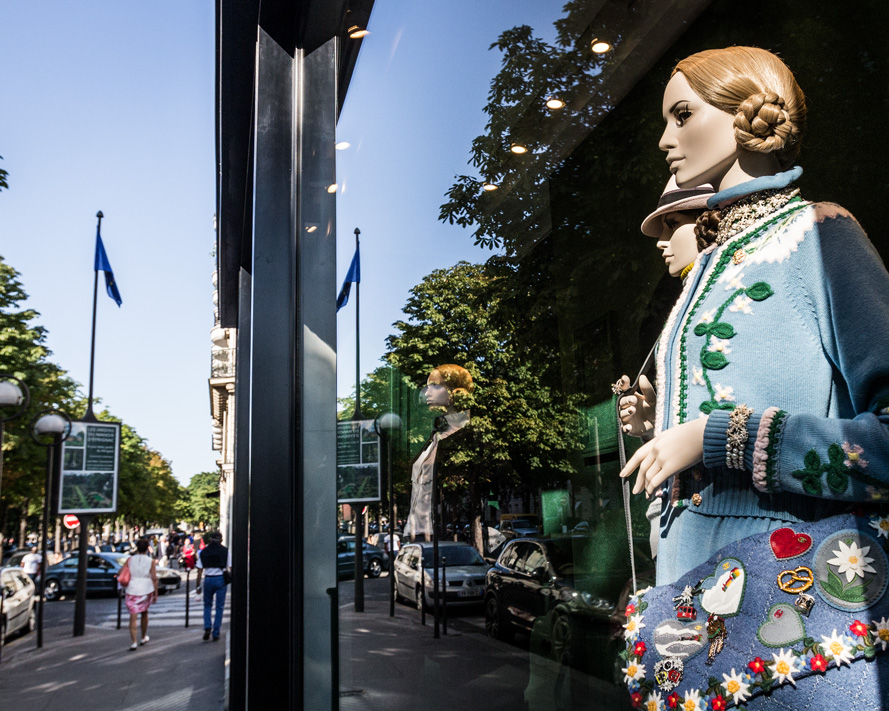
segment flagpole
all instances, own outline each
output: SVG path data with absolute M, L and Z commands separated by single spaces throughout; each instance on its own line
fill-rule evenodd
M 363 420 L 364 416 L 361 410 L 360 381 L 360 280 L 356 284 L 356 295 L 355 299 L 356 311 L 356 333 L 355 337 L 356 345 L 356 392 L 355 409 L 352 420 Z M 354 231 L 356 246 L 356 255 L 359 255 L 359 241 L 360 229 L 356 227 Z
M 93 397 L 95 348 L 96 326 L 97 307 L 98 269 L 94 269 L 94 286 L 92 316 L 91 350 L 90 359 L 89 393 L 86 413 L 83 419 L 89 422 L 96 422 L 97 420 L 93 412 Z M 100 209 L 96 215 L 98 219 L 97 228 L 97 240 L 100 233 L 101 221 L 104 215 Z

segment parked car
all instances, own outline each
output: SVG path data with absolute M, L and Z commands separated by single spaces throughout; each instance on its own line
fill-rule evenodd
M 36 621 L 35 602 L 35 586 L 31 579 L 18 568 L 0 568 L 0 584 L 4 593 L 3 610 L 0 619 L 0 645 L 4 644 L 8 636 L 21 632 L 26 633 L 34 630 Z
M 614 614 L 629 573 L 628 566 L 622 563 L 628 557 L 617 548 L 609 549 L 607 541 L 587 535 L 570 535 L 551 539 L 514 539 L 505 545 L 495 565 L 487 572 L 485 594 L 485 625 L 487 634 L 494 639 L 509 640 L 517 630 L 532 634 L 532 647 L 569 666 L 582 666 L 583 670 L 610 680 L 613 673 L 613 661 L 621 647 L 622 640 L 613 635 Z M 644 557 L 637 553 L 637 565 L 646 570 Z
M 129 556 L 117 553 L 89 553 L 87 560 L 87 593 L 96 593 L 117 594 L 117 575 Z M 62 595 L 75 593 L 79 556 L 76 552 L 68 558 L 46 569 L 45 598 L 48 601 L 58 600 Z M 178 589 L 181 585 L 181 578 L 175 570 L 159 566 L 157 570 L 159 595 L 168 591 Z
M 364 573 L 371 578 L 378 578 L 384 569 L 388 568 L 389 558 L 385 550 L 376 546 L 364 542 L 363 549 L 363 563 Z M 337 541 L 337 574 L 345 576 L 354 574 L 355 558 L 355 542 L 354 537 L 341 537 Z
M 502 520 L 499 529 L 500 534 L 507 539 L 512 539 L 520 537 L 537 536 L 539 533 L 538 527 L 535 521 L 529 518 L 513 518 L 506 520 Z
M 474 548 L 463 542 L 439 542 L 440 568 L 440 582 L 446 579 L 447 589 L 444 598 L 448 604 L 478 604 L 483 602 L 486 564 L 484 560 Z M 411 600 L 420 608 L 421 604 L 430 607 L 434 601 L 433 544 L 425 542 L 404 544 L 395 561 L 394 567 L 396 599 Z M 423 584 L 425 578 L 425 591 Z

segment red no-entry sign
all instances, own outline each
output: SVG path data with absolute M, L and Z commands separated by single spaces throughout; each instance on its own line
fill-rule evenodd
M 70 514 L 63 517 L 63 523 L 65 527 L 69 529 L 73 529 L 77 528 L 80 524 L 78 517 Z

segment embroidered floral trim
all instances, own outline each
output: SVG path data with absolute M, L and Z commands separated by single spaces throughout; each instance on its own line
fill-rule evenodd
M 771 441 L 771 430 L 775 417 L 785 413 L 774 406 L 766 409 L 761 418 L 757 433 L 753 455 L 753 472 L 752 477 L 754 488 L 761 492 L 766 493 L 770 491 L 769 483 L 767 475 L 767 467 L 769 460 L 768 448 Z
M 799 195 L 799 188 L 785 188 L 783 189 L 770 189 L 756 192 L 742 198 L 721 211 L 720 223 L 717 231 L 716 244 L 723 244 L 740 232 L 746 229 L 758 221 L 783 207 Z
M 877 538 L 882 537 L 889 539 L 889 516 L 876 515 L 870 519 L 869 525 L 877 530 Z
M 825 480 L 830 491 L 837 494 L 843 493 L 848 489 L 850 477 L 861 481 L 879 489 L 885 489 L 884 482 L 863 473 L 860 467 L 862 448 L 852 445 L 861 451 L 855 452 L 847 442 L 843 447 L 836 443 L 832 443 L 828 448 L 828 462 L 823 463 L 817 451 L 813 448 L 807 452 L 804 458 L 804 467 L 791 473 L 793 477 L 801 481 L 803 489 L 808 493 L 814 496 L 821 496 L 823 492 L 821 476 L 825 474 Z M 852 465 L 849 464 L 847 446 L 856 458 Z M 868 460 L 863 460 L 866 467 Z
M 734 240 L 716 249 L 712 244 L 705 253 L 711 249 L 719 256 L 694 299 L 694 303 L 682 319 L 678 327 L 679 341 L 677 349 L 679 364 L 674 382 L 672 416 L 673 426 L 686 421 L 688 416 L 686 383 L 688 382 L 688 365 L 686 356 L 689 325 L 693 322 L 698 311 L 717 281 L 730 264 L 733 253 L 768 232 L 772 227 L 782 221 L 788 221 L 797 213 L 810 204 L 798 200 L 790 203 L 770 217 L 767 221 L 739 234 Z M 659 385 L 665 385 L 665 367 L 666 355 L 669 350 L 669 341 L 680 310 L 686 307 L 686 295 L 683 291 L 683 296 L 674 308 L 666 326 L 660 350 L 664 357 L 658 361 L 658 375 Z M 667 428 L 663 412 L 658 412 L 658 419 L 662 429 Z M 724 306 L 728 305 L 739 294 L 735 291 Z M 690 287 L 695 280 L 689 278 L 686 282 L 686 288 Z
M 709 677 L 706 689 L 691 689 L 684 691 L 681 697 L 676 690 L 664 700 L 655 688 L 655 680 L 640 676 L 638 658 L 633 651 L 642 641 L 629 641 L 619 656 L 629 662 L 624 674 L 634 707 L 642 707 L 644 697 L 646 710 L 677 709 L 684 711 L 722 711 L 732 706 L 739 708 L 757 692 L 769 693 L 774 686 L 786 684 L 796 685 L 796 676 L 811 671 L 824 674 L 831 667 L 838 669 L 858 659 L 873 659 L 877 651 L 886 651 L 889 646 L 889 617 L 868 623 L 851 617 L 847 632 L 834 629 L 830 635 L 821 635 L 820 642 L 809 636 L 802 640 L 800 649 L 794 645 L 771 655 L 771 661 L 756 655 L 739 674 L 734 667 L 729 674 L 723 673 L 721 680 L 714 676 Z M 645 591 L 640 591 L 630 602 L 633 614 L 643 611 L 648 605 L 643 599 Z M 632 675 L 628 673 L 631 668 L 636 672 Z
M 857 467 L 858 468 L 863 469 L 868 466 L 869 462 L 861 457 L 864 451 L 860 445 L 854 444 L 851 445 L 847 442 L 843 442 L 842 448 L 846 456 L 845 465 L 849 468 Z

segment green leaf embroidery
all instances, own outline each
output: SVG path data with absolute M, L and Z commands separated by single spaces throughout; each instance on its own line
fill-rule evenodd
M 714 401 L 710 400 L 702 403 L 699 408 L 702 413 L 709 415 L 712 411 L 714 409 L 715 405 Z
M 821 466 L 821 460 L 816 450 L 812 449 L 804 456 L 804 464 L 807 470 L 820 470 Z
M 699 323 L 695 326 L 694 333 L 698 336 L 702 336 L 707 335 L 710 331 L 710 324 L 706 323 Z
M 755 301 L 762 301 L 770 297 L 774 293 L 769 284 L 765 282 L 757 282 L 746 289 L 746 295 Z
M 829 488 L 836 493 L 843 493 L 848 487 L 848 475 L 845 471 L 831 467 L 826 474 L 826 481 Z
M 713 335 L 722 339 L 729 339 L 735 336 L 736 332 L 734 328 L 731 324 L 723 322 L 713 324 L 709 331 Z
M 842 594 L 842 582 L 838 576 L 828 567 L 828 581 L 819 581 L 822 587 L 826 592 L 835 597 L 840 597 Z
M 796 470 L 791 473 L 793 477 L 802 481 L 802 486 L 806 492 L 814 496 L 819 496 L 822 492 L 822 487 L 820 479 L 820 471 L 812 471 L 808 470 Z
M 718 370 L 727 366 L 729 362 L 727 358 L 720 352 L 716 351 L 706 351 L 702 354 L 701 359 L 702 365 L 706 368 L 712 370 Z

